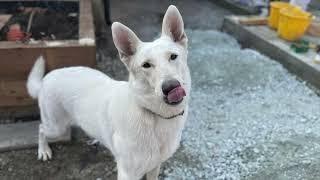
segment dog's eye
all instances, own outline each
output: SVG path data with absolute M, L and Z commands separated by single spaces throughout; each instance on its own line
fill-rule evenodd
M 171 54 L 170 59 L 170 60 L 174 60 L 179 56 L 175 54 Z
M 151 66 L 151 64 L 147 62 L 145 64 L 144 62 L 142 66 L 145 68 L 150 68 Z

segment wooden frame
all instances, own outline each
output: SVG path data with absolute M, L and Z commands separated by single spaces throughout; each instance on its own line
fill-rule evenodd
M 312 61 L 316 55 L 316 51 L 310 51 L 309 53 L 301 54 L 297 54 L 293 51 L 290 50 L 291 43 L 281 39 L 278 37 L 277 33 L 266 26 L 243 26 L 237 21 L 242 18 L 246 18 L 246 16 L 226 16 L 223 23 L 222 31 L 227 33 L 235 37 L 242 46 L 246 48 L 253 48 L 275 60 L 282 64 L 286 68 L 292 73 L 295 74 L 302 79 L 306 81 L 316 88 L 320 90 L 320 66 Z M 313 37 L 305 35 L 304 39 L 314 43 L 320 40 L 320 38 Z
M 0 41 L 0 114 L 2 109 L 8 110 L 12 107 L 14 109 L 21 109 L 21 107 L 26 107 L 35 106 L 36 102 L 29 97 L 26 90 L 25 84 L 29 73 L 36 59 L 41 55 L 43 55 L 46 61 L 46 70 L 50 71 L 58 68 L 72 66 L 85 66 L 94 67 L 95 65 L 96 48 L 95 43 L 95 38 L 91 0 L 59 0 L 64 1 L 79 2 L 79 40 L 45 41 L 37 41 L 27 44 L 5 41 Z M 27 1 L 41 1 L 39 0 L 24 0 Z M 0 3 L 5 1 L 4 0 L 0 0 Z M 55 1 L 53 0 L 45 0 L 48 1 Z

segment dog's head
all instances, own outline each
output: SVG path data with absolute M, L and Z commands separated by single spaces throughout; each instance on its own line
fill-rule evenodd
M 162 116 L 167 117 L 173 116 L 183 111 L 187 103 L 191 84 L 189 70 L 187 64 L 187 37 L 184 30 L 184 24 L 181 16 L 178 10 L 175 6 L 170 6 L 166 12 L 163 20 L 161 37 L 152 42 L 143 42 L 127 27 L 117 22 L 113 23 L 112 28 L 113 41 L 119 52 L 120 58 L 130 72 L 129 82 L 135 96 L 141 105 L 150 110 Z

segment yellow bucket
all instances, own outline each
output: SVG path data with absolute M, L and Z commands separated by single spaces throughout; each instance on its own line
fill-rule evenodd
M 274 28 L 272 29 L 277 29 L 278 27 L 279 20 L 280 14 L 280 10 L 284 8 L 292 7 L 292 5 L 288 3 L 284 2 L 272 2 L 270 5 L 270 15 L 268 19 L 268 23 L 269 27 Z
M 305 33 L 310 24 L 312 20 L 312 15 L 309 13 L 304 11 L 297 7 L 292 7 L 294 8 L 286 8 L 281 10 L 280 13 L 280 17 L 278 27 L 278 35 L 282 38 L 286 40 L 293 41 L 300 39 Z

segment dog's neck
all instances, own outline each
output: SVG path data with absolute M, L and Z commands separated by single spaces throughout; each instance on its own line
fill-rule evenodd
M 167 117 L 165 117 L 152 111 L 148 109 L 144 109 L 154 115 L 159 117 L 163 119 L 169 119 L 167 120 L 172 119 L 179 117 L 179 116 L 183 116 L 185 111 L 183 109 L 182 112 L 178 113 L 178 114 Z

